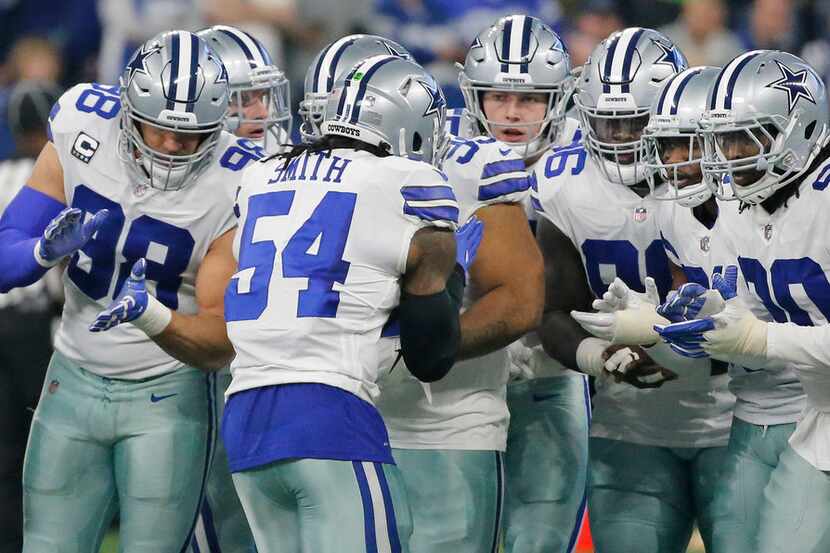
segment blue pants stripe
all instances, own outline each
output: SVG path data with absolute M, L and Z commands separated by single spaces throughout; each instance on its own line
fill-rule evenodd
M 361 461 L 354 461 L 352 462 L 362 501 L 364 513 L 364 528 L 366 544 L 366 553 L 378 553 L 375 531 L 375 522 L 374 509 L 367 479 Z
M 503 453 L 496 451 L 495 457 L 497 481 L 496 510 L 495 524 L 493 541 L 491 549 L 491 553 L 498 553 L 501 539 L 501 532 L 504 496 L 504 474 Z
M 215 384 L 216 382 L 215 373 L 207 374 L 206 383 L 206 388 L 208 412 L 207 442 L 201 489 L 196 511 L 188 534 L 180 550 L 180 553 L 187 553 L 189 547 L 194 543 L 193 534 L 201 511 L 201 507 L 204 501 L 205 489 L 212 462 L 216 436 L 216 414 L 214 409 L 215 403 Z
M 387 480 L 381 463 L 375 462 L 373 463 L 380 486 L 383 498 L 384 506 L 389 534 L 389 538 L 392 549 L 392 553 L 400 553 L 402 549 L 397 529 L 397 523 L 392 500 Z

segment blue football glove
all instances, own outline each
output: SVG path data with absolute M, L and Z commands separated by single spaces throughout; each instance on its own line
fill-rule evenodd
M 737 293 L 737 266 L 733 265 L 730 265 L 725 268 L 723 274 L 715 273 L 712 280 L 712 287 L 720 293 L 724 300 L 730 300 L 736 297 Z
M 681 286 L 677 292 L 672 295 L 662 304 L 657 307 L 657 313 L 674 323 L 695 319 L 705 303 L 707 289 L 696 283 L 686 283 Z
M 472 217 L 455 232 L 456 246 L 456 262 L 463 268 L 466 275 L 476 256 L 477 251 L 483 236 L 483 230 L 484 224 L 476 217 Z
M 146 260 L 142 257 L 133 266 L 130 275 L 124 283 L 117 296 L 106 309 L 100 312 L 96 319 L 88 329 L 93 332 L 100 332 L 108 330 L 122 323 L 133 321 L 142 315 L 148 307 L 148 295 L 145 282 Z
M 655 329 L 660 336 L 669 344 L 672 350 L 682 356 L 690 358 L 701 358 L 709 356 L 703 349 L 701 345 L 704 341 L 703 333 L 715 328 L 714 321 L 710 316 L 705 318 L 679 322 L 663 326 L 659 325 L 655 325 Z
M 48 266 L 55 265 L 63 258 L 72 254 L 83 247 L 100 227 L 108 216 L 108 210 L 104 209 L 100 210 L 87 222 L 83 223 L 83 210 L 68 207 L 59 213 L 47 226 L 42 237 L 39 241 L 36 248 L 36 255 L 40 264 Z

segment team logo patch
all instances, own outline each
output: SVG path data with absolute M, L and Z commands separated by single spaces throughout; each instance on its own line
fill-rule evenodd
M 700 247 L 701 251 L 706 252 L 708 252 L 710 248 L 710 238 L 709 236 L 705 236 L 700 239 Z
M 645 222 L 648 217 L 648 210 L 644 207 L 639 207 L 634 210 L 634 220 L 639 223 L 640 222 Z
M 763 228 L 764 239 L 768 241 L 771 240 L 773 232 L 773 225 L 771 224 L 766 224 Z
M 72 147 L 71 152 L 72 155 L 83 162 L 89 164 L 92 158 L 100 145 L 100 142 L 87 134 L 80 131 Z

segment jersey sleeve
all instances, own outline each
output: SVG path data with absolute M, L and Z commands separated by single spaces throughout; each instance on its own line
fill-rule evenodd
M 532 185 L 531 202 L 538 216 L 546 219 L 557 227 L 572 240 L 574 233 L 568 216 L 566 192 L 565 188 L 568 184 L 555 179 L 548 179 L 541 176 L 538 170 L 531 176 Z
M 432 226 L 444 228 L 455 229 L 459 222 L 459 207 L 456 196 L 445 175 L 432 167 L 425 165 L 411 171 L 400 188 L 402 214 L 410 221 L 416 223 L 419 227 Z
M 675 240 L 673 231 L 674 213 L 675 205 L 667 202 L 658 206 L 657 217 L 657 225 L 663 247 L 667 256 L 672 263 L 678 267 L 682 267 L 680 256 L 674 244 Z
M 47 135 L 54 144 L 68 136 L 74 139 L 76 134 L 80 131 L 89 129 L 114 118 L 120 113 L 121 105 L 118 86 L 108 86 L 95 83 L 82 83 L 74 86 L 65 92 L 51 108 L 47 125 Z

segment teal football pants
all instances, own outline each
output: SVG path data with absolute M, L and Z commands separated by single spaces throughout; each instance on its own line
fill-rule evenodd
M 830 549 L 830 474 L 815 468 L 788 446 L 780 456 L 779 464 L 764 491 L 764 499 L 761 509 L 757 549 L 758 553 L 827 553 Z
M 215 423 L 213 412 L 214 378 L 196 369 L 183 369 L 160 377 L 138 381 L 108 379 L 89 373 L 55 352 L 49 367 L 29 438 L 23 472 L 24 504 L 24 553 L 96 553 L 116 511 L 120 511 L 120 552 L 125 553 L 183 552 L 189 542 L 195 522 L 212 451 Z
M 715 509 L 724 516 L 715 529 L 712 549 L 713 553 L 757 553 L 756 542 L 759 531 L 761 507 L 765 500 L 764 492 L 773 474 L 777 472 L 782 454 L 788 445 L 788 440 L 795 428 L 795 423 L 768 426 L 751 424 L 734 416 L 720 485 L 715 490 Z
M 314 459 L 297 459 L 277 462 L 233 474 L 233 480 L 250 525 L 259 553 L 407 553 L 412 526 L 408 505 L 397 467 L 373 462 Z
M 233 483 L 223 442 L 219 433 L 217 440 L 214 457 L 206 485 L 204 497 L 199 516 L 194 532 L 191 553 L 252 553 L 255 549 L 253 537 Z M 221 425 L 225 402 L 224 395 L 231 381 L 231 375 L 227 373 L 216 374 L 217 386 L 215 409 Z
M 590 438 L 590 477 L 588 506 L 593 539 L 597 553 L 685 553 L 695 521 L 709 553 L 716 551 L 710 547 L 713 528 L 718 522 L 719 515 L 713 503 L 713 493 L 718 488 L 727 447 L 695 448 L 669 448 L 640 445 L 602 438 Z
M 494 553 L 498 551 L 503 503 L 503 456 L 501 452 L 486 451 L 393 449 L 393 455 L 402 475 L 412 515 L 413 533 L 410 545 L 412 553 Z
M 507 401 L 511 416 L 505 460 L 506 483 L 505 492 L 504 553 L 570 553 L 575 547 L 585 510 L 588 457 L 588 436 L 590 420 L 590 395 L 586 376 L 576 374 L 538 379 L 511 384 L 507 387 Z

